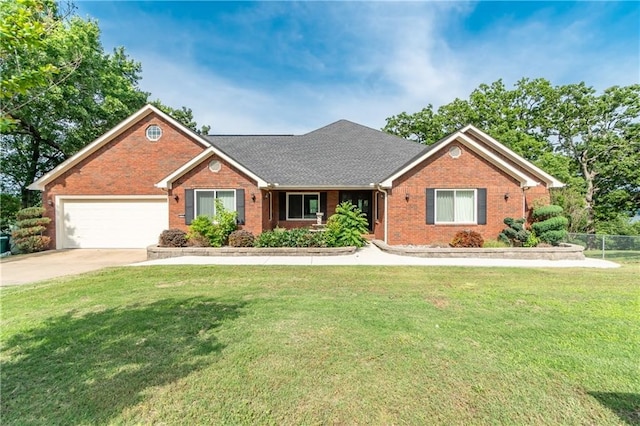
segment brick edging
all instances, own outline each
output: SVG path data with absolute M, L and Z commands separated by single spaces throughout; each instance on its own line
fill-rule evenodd
M 380 240 L 373 240 L 372 243 L 382 250 L 389 253 L 400 255 L 417 257 L 442 258 L 472 258 L 505 259 L 554 260 L 584 260 L 584 247 L 579 245 L 565 244 L 555 247 L 540 247 L 526 248 L 522 247 L 504 248 L 433 248 L 417 246 L 413 247 L 391 246 Z
M 337 256 L 353 254 L 357 250 L 356 246 L 332 248 L 292 248 L 288 247 L 280 248 L 263 248 L 247 247 L 243 248 L 227 247 L 216 248 L 210 247 L 182 247 L 182 248 L 158 247 L 157 245 L 147 246 L 147 259 L 151 260 L 185 256 Z

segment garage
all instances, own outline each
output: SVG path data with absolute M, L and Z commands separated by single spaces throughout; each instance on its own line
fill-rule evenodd
M 130 198 L 88 198 L 81 197 L 77 198 L 61 198 L 57 200 L 58 205 L 57 232 L 57 248 L 143 248 L 156 243 L 161 232 L 168 227 L 168 209 L 166 197 Z

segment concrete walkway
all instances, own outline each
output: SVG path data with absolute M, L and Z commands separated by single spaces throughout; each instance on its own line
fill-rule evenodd
M 499 259 L 449 258 L 423 258 L 397 255 L 384 252 L 374 245 L 370 244 L 351 255 L 333 256 L 189 256 L 152 260 L 133 264 L 132 266 L 163 265 L 313 265 L 317 266 L 326 265 L 372 265 L 383 266 L 400 265 L 423 266 L 452 266 L 475 267 L 536 267 L 551 268 L 555 267 L 570 268 L 616 268 L 620 266 L 616 263 L 604 260 L 588 258 L 584 260 L 533 260 Z

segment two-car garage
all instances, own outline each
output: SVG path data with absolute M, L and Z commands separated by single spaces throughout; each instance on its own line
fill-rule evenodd
M 157 243 L 159 235 L 163 230 L 168 228 L 168 209 L 166 196 L 101 197 L 78 196 L 74 197 L 56 197 L 56 208 L 57 216 L 56 220 L 57 248 L 142 248 Z

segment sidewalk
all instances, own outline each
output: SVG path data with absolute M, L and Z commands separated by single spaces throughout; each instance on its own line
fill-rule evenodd
M 475 267 L 517 267 L 548 268 L 552 267 L 573 268 L 616 268 L 621 265 L 605 260 L 588 258 L 584 260 L 561 260 L 557 261 L 547 260 L 490 259 L 464 258 L 423 258 L 397 255 L 384 252 L 374 245 L 370 244 L 351 255 L 335 256 L 188 256 L 146 261 L 130 265 L 133 266 L 164 265 L 308 265 L 318 266 L 329 265 L 362 265 L 385 266 L 403 265 L 412 266 L 452 266 Z

